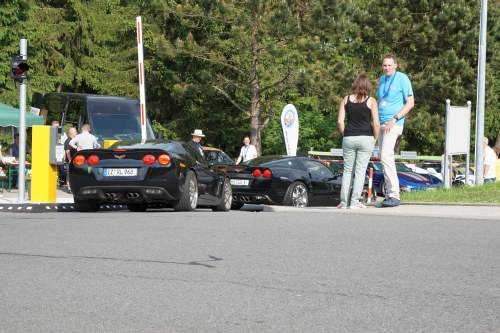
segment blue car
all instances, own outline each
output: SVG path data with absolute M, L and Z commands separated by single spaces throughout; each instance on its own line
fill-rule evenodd
M 425 190 L 434 189 L 442 186 L 443 182 L 438 178 L 434 176 L 415 173 L 408 167 L 402 163 L 396 163 L 396 168 L 398 176 L 400 188 L 400 191 L 410 192 L 416 190 Z M 375 162 L 371 161 L 368 166 L 367 171 L 367 176 L 369 173 L 369 169 L 373 167 L 373 188 L 379 193 L 386 195 L 386 185 L 382 166 L 381 162 Z

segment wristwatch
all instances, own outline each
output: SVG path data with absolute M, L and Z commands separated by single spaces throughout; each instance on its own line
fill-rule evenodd
M 396 115 L 395 114 L 393 118 L 397 121 L 399 120 L 399 118 L 397 114 Z

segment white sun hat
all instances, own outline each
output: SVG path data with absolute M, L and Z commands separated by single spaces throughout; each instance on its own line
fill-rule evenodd
M 202 131 L 201 129 L 195 129 L 193 133 L 191 134 L 192 136 L 205 137 L 205 136 Z

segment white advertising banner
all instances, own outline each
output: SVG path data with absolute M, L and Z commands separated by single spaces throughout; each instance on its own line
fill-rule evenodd
M 293 104 L 287 104 L 284 108 L 281 115 L 281 122 L 283 130 L 284 138 L 287 154 L 289 156 L 296 156 L 298 142 L 299 128 L 299 122 L 298 115 L 296 109 Z

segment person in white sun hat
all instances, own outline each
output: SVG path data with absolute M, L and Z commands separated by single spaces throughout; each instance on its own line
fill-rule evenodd
M 191 135 L 192 135 L 192 139 L 188 142 L 188 146 L 189 145 L 203 157 L 204 156 L 202 148 L 201 143 L 200 143 L 203 137 L 205 137 L 201 129 L 195 129 Z

